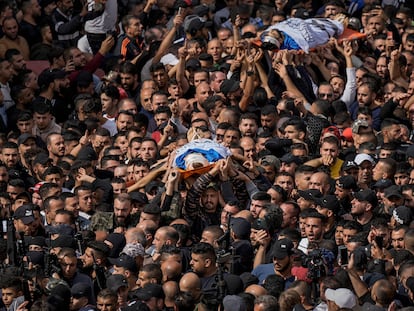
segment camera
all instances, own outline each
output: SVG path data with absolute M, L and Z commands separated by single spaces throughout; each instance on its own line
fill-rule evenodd
M 326 271 L 325 262 L 320 249 L 317 249 L 310 251 L 307 256 L 303 256 L 302 261 L 302 266 L 307 268 L 308 272 L 307 277 L 312 280 L 316 280 L 324 276 L 326 276 Z

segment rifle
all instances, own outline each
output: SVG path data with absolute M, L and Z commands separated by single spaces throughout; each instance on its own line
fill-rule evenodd
M 53 254 L 50 253 L 51 247 L 49 242 L 48 246 L 45 252 L 44 256 L 45 276 L 50 277 L 52 277 L 53 273 L 57 273 L 59 276 L 61 272 L 61 269 L 57 255 Z M 50 236 L 52 235 L 49 232 L 49 241 L 51 240 Z
M 76 233 L 74 237 L 77 242 L 79 257 L 83 255 L 84 251 L 84 243 L 83 237 L 81 231 L 79 220 L 76 220 L 75 224 L 76 228 Z
M 19 268 L 19 274 L 22 278 L 22 288 L 24 296 L 24 300 L 29 302 L 26 308 L 30 310 L 33 303 L 33 299 L 30 292 L 29 283 L 29 279 L 26 274 L 26 271 L 24 263 L 24 258 L 26 254 L 26 250 L 24 238 L 24 232 L 19 232 L 19 239 L 16 238 L 16 230 L 15 230 L 12 217 L 9 217 L 8 222 L 7 242 L 8 246 L 9 260 L 9 265 L 15 266 Z
M 33 303 L 33 301 L 32 296 L 30 292 L 28 280 L 25 277 L 22 281 L 22 288 L 25 302 L 26 301 L 28 301 L 28 305 L 26 307 L 29 311 L 31 307 Z
M 93 269 L 95 273 L 96 279 L 97 284 L 100 290 L 102 290 L 106 288 L 106 279 L 105 272 L 103 268 L 103 267 L 98 266 L 98 265 L 96 262 L 95 255 L 92 250 L 91 255 L 92 253 L 93 263 Z
M 14 219 L 11 212 L 11 208 L 10 207 L 8 208 L 9 216 L 7 220 L 7 244 L 8 264 L 11 266 L 18 266 L 19 261 L 18 263 L 17 245 L 16 232 L 14 224 Z

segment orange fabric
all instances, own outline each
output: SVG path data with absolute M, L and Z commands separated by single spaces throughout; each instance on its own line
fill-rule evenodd
M 127 53 L 127 47 L 130 42 L 130 39 L 128 37 L 124 37 L 126 38 L 122 41 L 120 52 L 120 53 L 123 57 L 124 58 L 126 57 Z
M 345 28 L 344 32 L 340 35 L 338 39 L 338 43 L 341 43 L 346 40 L 354 40 L 361 39 L 366 37 L 366 34 L 347 28 Z
M 193 175 L 193 174 L 197 174 L 201 175 L 208 172 L 215 164 L 214 162 L 213 164 L 207 165 L 207 166 L 192 170 L 187 170 L 179 169 L 179 171 L 181 175 L 185 179 Z

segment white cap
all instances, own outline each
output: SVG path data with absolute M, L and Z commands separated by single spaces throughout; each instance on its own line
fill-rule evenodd
M 165 55 L 159 61 L 165 65 L 170 65 L 174 66 L 178 64 L 179 60 L 178 59 L 174 54 L 170 53 L 169 53 Z
M 374 160 L 370 155 L 366 154 L 359 154 L 355 157 L 354 161 L 358 166 L 362 164 L 364 161 L 368 161 L 371 162 L 372 165 L 375 165 L 375 161 Z
M 357 305 L 357 301 L 356 297 L 354 293 L 348 289 L 344 288 L 340 288 L 335 290 L 331 289 L 326 289 L 325 294 L 325 296 L 327 300 L 332 301 L 340 308 L 347 308 L 351 309 Z

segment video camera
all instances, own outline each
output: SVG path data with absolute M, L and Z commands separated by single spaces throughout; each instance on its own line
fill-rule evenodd
M 304 255 L 302 258 L 302 266 L 307 268 L 308 270 L 307 277 L 313 281 L 325 276 L 326 276 L 326 268 L 325 261 L 322 254 L 322 250 L 320 249 L 314 249 L 307 254 L 309 255 Z

